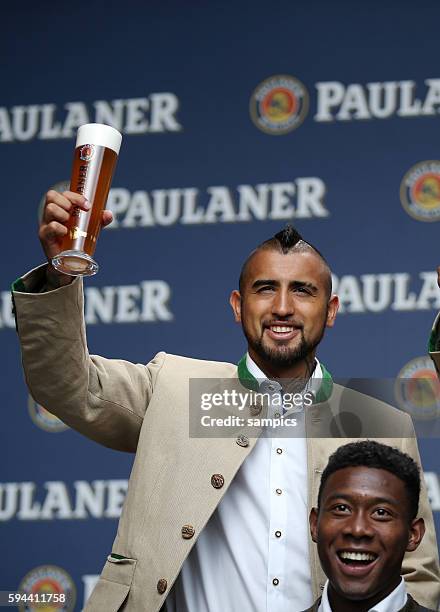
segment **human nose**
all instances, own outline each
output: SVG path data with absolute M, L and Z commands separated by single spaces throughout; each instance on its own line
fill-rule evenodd
M 293 314 L 294 312 L 294 307 L 293 300 L 292 296 L 288 290 L 281 289 L 275 293 L 274 299 L 272 305 L 272 313 L 280 318 L 284 318 Z
M 370 538 L 374 536 L 374 531 L 370 522 L 367 515 L 364 512 L 360 511 L 359 512 L 355 512 L 349 517 L 345 523 L 343 530 L 344 535 L 359 539 L 364 538 Z

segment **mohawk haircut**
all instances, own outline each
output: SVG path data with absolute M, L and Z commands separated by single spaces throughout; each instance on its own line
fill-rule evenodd
M 320 506 L 324 487 L 329 477 L 337 471 L 349 467 L 365 467 L 385 470 L 393 474 L 404 483 L 407 494 L 407 500 L 409 519 L 412 520 L 417 517 L 421 484 L 419 469 L 415 461 L 408 455 L 390 446 L 373 441 L 359 441 L 341 446 L 330 456 L 328 463 L 322 474 L 318 496 L 318 511 Z
M 299 232 L 291 225 L 287 225 L 283 230 L 274 235 L 274 237 L 264 242 L 261 246 L 277 241 L 279 244 L 283 253 L 286 254 L 298 244 L 303 239 Z
M 332 288 L 331 283 L 331 272 L 328 263 L 320 251 L 311 244 L 303 239 L 301 235 L 292 225 L 288 224 L 285 228 L 276 234 L 271 238 L 258 245 L 254 251 L 247 258 L 242 267 L 239 279 L 239 290 L 241 294 L 242 292 L 245 278 L 248 266 L 254 254 L 261 250 L 272 250 L 277 251 L 285 255 L 291 253 L 313 253 L 321 259 L 328 271 L 328 275 L 329 279 L 327 285 L 327 293 L 330 298 Z

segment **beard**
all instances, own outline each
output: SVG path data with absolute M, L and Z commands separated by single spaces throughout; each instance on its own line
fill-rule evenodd
M 297 346 L 291 347 L 287 345 L 269 346 L 264 342 L 264 330 L 260 338 L 252 337 L 243 325 L 243 331 L 249 346 L 260 358 L 264 362 L 269 363 L 273 368 L 280 369 L 293 366 L 301 362 L 306 361 L 320 343 L 324 335 L 325 329 L 325 321 L 318 334 L 312 339 L 307 340 L 304 334 L 304 330 L 300 328 L 300 341 Z

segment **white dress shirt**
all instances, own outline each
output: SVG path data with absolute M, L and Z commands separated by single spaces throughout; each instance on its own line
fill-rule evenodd
M 407 594 L 405 584 L 403 578 L 399 584 L 389 595 L 367 611 L 369 612 L 397 612 L 403 608 L 407 601 Z M 328 597 L 328 581 L 327 581 L 324 588 L 320 605 L 317 612 L 332 612 Z
M 293 437 L 274 437 L 277 431 L 266 429 L 240 468 L 225 495 L 192 549 L 166 601 L 166 612 L 298 612 L 311 606 L 313 602 L 309 556 L 309 532 L 307 506 L 307 460 L 304 418 L 304 411 L 292 409 L 285 413 L 295 412 L 298 423 Z M 280 392 L 281 386 L 274 381 L 269 381 L 248 355 L 247 358 L 248 371 L 260 382 L 260 393 Z M 318 362 L 309 384 L 317 386 L 323 373 Z M 273 415 L 281 409 L 271 408 Z

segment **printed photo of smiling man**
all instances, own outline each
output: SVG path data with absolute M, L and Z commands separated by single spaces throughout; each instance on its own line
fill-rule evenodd
M 417 549 L 425 533 L 424 519 L 417 517 L 420 491 L 420 475 L 418 467 L 412 458 L 396 449 L 374 441 L 359 441 L 341 446 L 331 456 L 322 476 L 318 496 L 318 506 L 312 509 L 310 515 L 310 528 L 312 539 L 317 545 L 320 562 L 328 578 L 321 597 L 306 612 L 412 612 L 429 610 L 416 602 L 407 591 L 404 578 L 401 573 L 404 554 Z

